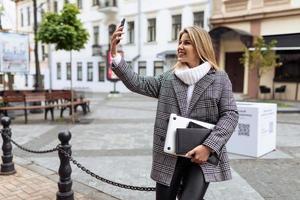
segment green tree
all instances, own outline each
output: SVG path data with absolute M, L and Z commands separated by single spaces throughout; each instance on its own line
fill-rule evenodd
M 256 70 L 257 76 L 257 86 L 261 85 L 260 84 L 261 78 L 263 74 L 275 68 L 276 67 L 278 67 L 282 64 L 279 62 L 279 57 L 274 49 L 275 45 L 276 47 L 277 41 L 273 39 L 270 43 L 266 43 L 264 39 L 261 37 L 257 37 L 254 43 L 253 50 L 251 49 L 245 48 L 245 51 L 242 58 L 241 57 L 240 62 L 245 65 L 243 66 L 248 66 L 250 70 Z M 256 96 L 258 93 L 258 86 L 257 89 Z
M 63 9 L 60 13 L 56 13 L 50 12 L 45 14 L 38 30 L 37 39 L 47 44 L 54 44 L 56 50 L 64 50 L 70 52 L 70 62 L 72 66 L 72 50 L 78 51 L 83 48 L 87 41 L 88 41 L 89 35 L 87 31 L 83 26 L 82 22 L 78 18 L 77 20 L 77 15 L 80 13 L 77 7 L 73 4 L 65 4 Z M 72 69 L 71 72 L 71 86 L 72 114 L 72 120 L 74 123 L 74 111 L 73 100 L 72 77 Z
M 59 13 L 54 13 L 50 12 L 45 14 L 38 30 L 37 39 L 47 44 L 55 44 L 56 50 L 63 50 L 70 51 L 74 50 L 78 51 L 83 48 L 86 42 L 88 41 L 89 35 L 87 31 L 83 26 L 82 22 L 77 18 L 78 13 L 79 15 L 79 10 L 75 5 L 71 4 L 65 4 L 63 10 Z

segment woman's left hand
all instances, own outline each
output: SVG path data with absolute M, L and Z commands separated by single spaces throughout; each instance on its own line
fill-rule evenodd
M 211 151 L 212 150 L 208 147 L 203 145 L 200 145 L 196 147 L 187 153 L 185 156 L 191 158 L 191 161 L 195 163 L 202 164 L 206 163 L 206 162 L 208 159 L 210 155 Z

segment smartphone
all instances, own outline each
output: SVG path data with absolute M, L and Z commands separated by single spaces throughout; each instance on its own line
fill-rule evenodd
M 121 21 L 120 27 L 124 27 L 125 22 L 125 18 L 124 17 Z M 119 39 L 117 42 L 117 45 L 120 41 Z
M 124 27 L 125 22 L 125 18 L 123 18 L 120 25 L 122 27 Z

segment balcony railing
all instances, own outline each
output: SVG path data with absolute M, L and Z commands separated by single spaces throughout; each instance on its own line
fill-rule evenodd
M 116 13 L 118 10 L 117 5 L 117 1 L 115 0 L 103 0 L 105 1 L 101 1 L 99 6 L 99 10 L 100 12 L 109 13 Z

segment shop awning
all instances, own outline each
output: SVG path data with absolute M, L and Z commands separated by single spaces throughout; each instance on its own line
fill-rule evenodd
M 209 31 L 210 36 L 215 40 L 219 40 L 223 34 L 230 32 L 237 33 L 235 34 L 239 35 L 241 42 L 242 42 L 248 47 L 252 45 L 253 37 L 251 34 L 245 31 L 237 29 L 227 27 L 223 26 L 218 27 L 214 28 L 213 29 Z
M 290 47 L 292 49 L 296 49 L 300 47 L 300 33 L 296 33 L 292 34 L 288 34 L 276 35 L 263 36 L 267 44 L 268 43 L 272 41 L 272 40 L 276 40 L 277 42 L 276 46 L 277 48 L 284 47 Z

